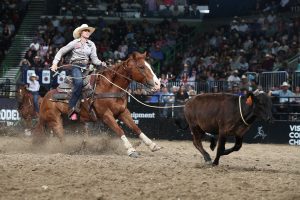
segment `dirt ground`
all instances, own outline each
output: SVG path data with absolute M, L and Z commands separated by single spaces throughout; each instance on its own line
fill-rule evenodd
M 101 200 L 112 199 L 122 200 L 127 199 L 153 199 L 158 200 L 173 199 L 177 200 L 194 199 L 212 200 L 217 199 L 260 199 L 281 200 L 300 199 L 300 147 L 284 145 L 244 144 L 241 150 L 221 158 L 219 166 L 213 167 L 205 165 L 202 158 L 194 147 L 191 141 L 156 141 L 163 149 L 157 152 L 150 152 L 144 144 L 139 145 L 137 139 L 129 139 L 137 146 L 136 148 L 142 155 L 138 158 L 130 158 L 126 155 L 121 140 L 107 136 L 94 136 L 88 139 L 86 146 L 82 148 L 82 137 L 76 136 L 67 136 L 64 146 L 59 143 L 57 138 L 50 137 L 47 143 L 41 147 L 33 147 L 30 142 L 31 138 L 23 136 L 0 136 L 0 199 L 10 200 L 25 199 L 97 199 Z M 209 151 L 213 158 L 216 153 Z M 207 150 L 209 143 L 204 143 Z

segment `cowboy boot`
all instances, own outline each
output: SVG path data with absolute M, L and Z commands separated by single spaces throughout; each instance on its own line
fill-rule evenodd
M 74 121 L 78 120 L 78 116 L 76 112 L 76 110 L 73 106 L 73 108 L 69 109 L 68 116 L 69 119 L 73 121 Z

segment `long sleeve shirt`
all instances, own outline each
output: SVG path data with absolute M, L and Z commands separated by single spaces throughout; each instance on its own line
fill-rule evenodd
M 280 103 L 290 102 L 294 100 L 290 97 L 294 97 L 294 93 L 292 91 L 288 90 L 286 91 L 282 90 L 278 90 L 276 91 L 272 91 L 272 95 L 280 97 L 279 98 Z
M 96 51 L 96 47 L 94 43 L 90 40 L 85 41 L 87 42 L 82 43 L 80 37 L 79 39 L 75 39 L 69 43 L 65 46 L 60 49 L 57 53 L 53 61 L 53 64 L 58 64 L 61 59 L 62 56 L 71 51 L 72 53 L 70 60 L 71 63 L 78 61 L 89 61 L 90 58 L 92 62 L 95 65 L 101 65 L 102 63 L 98 58 Z
M 38 81 L 36 80 L 32 81 L 30 81 L 29 84 L 28 90 L 32 92 L 36 92 L 39 91 L 40 87 L 40 85 Z

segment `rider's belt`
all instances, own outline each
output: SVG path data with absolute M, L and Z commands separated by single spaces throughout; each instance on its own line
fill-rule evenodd
M 86 65 L 88 64 L 88 61 L 86 60 L 78 60 L 80 61 L 76 60 L 78 61 L 72 61 L 71 64 L 75 64 Z

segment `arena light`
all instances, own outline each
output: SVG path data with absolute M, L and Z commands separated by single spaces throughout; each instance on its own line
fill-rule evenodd
M 200 13 L 209 14 L 210 12 L 210 10 L 200 10 Z

